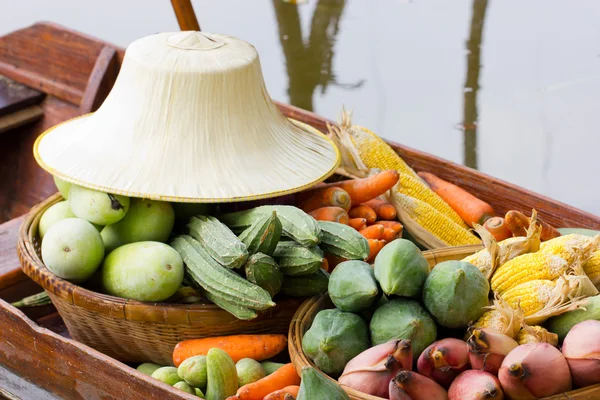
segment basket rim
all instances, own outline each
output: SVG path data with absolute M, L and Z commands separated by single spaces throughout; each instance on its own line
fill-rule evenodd
M 32 208 L 26 216 L 20 228 L 17 249 L 22 271 L 30 278 L 50 294 L 52 300 L 63 301 L 76 306 L 117 319 L 123 319 L 133 321 L 167 323 L 180 323 L 186 320 L 188 325 L 203 320 L 208 316 L 214 317 L 218 316 L 224 319 L 231 319 L 231 323 L 238 322 L 250 322 L 271 318 L 274 312 L 296 305 L 300 305 L 306 299 L 284 296 L 279 299 L 274 307 L 258 312 L 258 317 L 248 321 L 239 320 L 226 311 L 211 303 L 202 303 L 188 304 L 161 302 L 145 302 L 117 297 L 93 291 L 58 277 L 47 268 L 37 253 L 33 242 L 41 216 L 45 210 L 64 199 L 60 193 L 56 193 Z

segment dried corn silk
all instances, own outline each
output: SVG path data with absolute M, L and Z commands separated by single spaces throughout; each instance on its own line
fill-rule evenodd
M 514 309 L 510 306 L 501 298 L 496 296 L 492 305 L 485 308 L 488 308 L 477 321 L 473 324 L 473 328 L 490 328 L 513 338 L 519 333 L 524 316 L 522 310 L 518 304 L 516 305 Z
M 581 290 L 580 280 L 568 279 L 565 274 L 554 281 L 548 280 L 535 280 L 524 283 L 510 289 L 500 296 L 513 308 L 519 307 L 523 310 L 524 316 L 524 322 L 530 325 L 537 325 L 541 324 L 549 318 L 578 308 L 585 304 L 587 296 L 580 296 Z
M 569 263 L 573 263 L 578 256 L 581 255 L 582 260 L 587 260 L 596 250 L 600 249 L 600 235 L 593 236 L 593 238 L 585 235 L 577 234 L 567 234 L 569 235 L 560 236 L 545 242 L 540 245 L 540 252 L 559 256 L 564 259 Z
M 497 242 L 493 236 L 483 227 L 476 224 L 475 229 L 482 239 L 485 247 L 486 248 L 462 260 L 471 263 L 479 268 L 486 277 L 490 280 L 497 268 L 509 261 L 521 255 L 538 251 L 540 244 L 541 227 L 536 224 L 537 218 L 537 212 L 532 209 L 532 216 L 530 224 L 527 230 L 527 236 L 510 238 Z
M 519 345 L 530 343 L 548 343 L 556 347 L 558 346 L 558 335 L 554 333 L 550 332 L 544 328 L 538 325 L 530 326 L 524 323 L 523 324 L 523 328 L 517 333 L 516 340 Z

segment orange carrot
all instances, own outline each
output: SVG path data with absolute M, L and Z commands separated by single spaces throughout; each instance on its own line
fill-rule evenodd
M 513 236 L 526 236 L 526 230 L 530 224 L 530 218 L 518 211 L 515 210 L 511 210 L 506 213 L 505 218 L 506 223 Z M 540 239 L 543 241 L 549 240 L 556 237 L 561 236 L 561 233 L 549 224 L 543 221 L 538 216 L 537 225 L 542 227 Z
M 384 228 L 384 230 L 381 238 L 387 242 L 390 242 L 396 239 L 397 237 L 397 233 L 391 228 Z
M 293 400 L 297 397 L 300 387 L 296 385 L 291 385 L 293 386 L 288 386 L 284 388 L 273 392 L 266 396 L 263 400 Z
M 377 220 L 377 216 L 374 210 L 370 207 L 366 205 L 362 204 L 363 205 L 354 206 L 351 208 L 348 214 L 350 218 L 365 218 L 367 221 L 367 223 L 373 223 Z
M 457 213 L 469 226 L 473 226 L 473 222 L 482 225 L 488 219 L 496 215 L 493 208 L 487 203 L 461 188 L 430 173 L 424 172 L 417 173 L 430 187 L 437 194 L 453 208 Z
M 355 229 L 359 231 L 367 227 L 367 220 L 364 218 L 350 218 L 349 221 L 348 225 Z
M 345 210 L 340 207 L 329 206 L 319 208 L 309 213 L 315 220 L 337 222 L 343 224 L 348 224 L 349 218 L 348 214 Z
M 289 386 L 296 386 L 300 385 L 301 379 L 292 363 L 288 363 L 269 375 L 255 382 L 247 384 L 239 388 L 236 395 L 239 400 L 263 400 L 264 397 L 277 390 L 279 390 Z
M 276 355 L 286 348 L 287 344 L 287 339 L 286 335 L 278 334 L 262 334 L 258 335 L 238 335 L 211 337 L 181 341 L 175 347 L 173 354 L 173 361 L 176 368 L 187 358 L 198 355 L 206 355 L 211 348 L 218 348 L 224 351 L 236 362 L 243 358 L 251 358 L 257 361 L 261 361 L 272 357 Z
M 394 206 L 388 202 L 384 200 L 376 198 L 364 203 L 373 209 L 376 213 L 379 219 L 386 220 L 393 220 L 397 217 L 397 212 Z
M 349 194 L 344 190 L 336 186 L 327 187 L 313 188 L 308 190 L 301 192 L 296 195 L 297 205 L 299 208 L 308 213 L 322 207 L 334 206 L 342 208 L 347 212 L 351 206 L 351 200 Z
M 383 225 L 386 228 L 390 228 L 394 230 L 397 236 L 401 236 L 403 229 L 403 227 L 401 223 L 397 221 L 384 221 L 380 220 L 375 223 Z
M 384 233 L 384 229 L 383 225 L 378 224 L 374 224 L 358 232 L 362 235 L 367 239 L 382 239 L 383 233 Z
M 493 217 L 485 221 L 483 226 L 487 231 L 491 233 L 494 238 L 498 241 L 501 241 L 508 238 L 513 236 L 511 231 L 505 222 L 504 218 L 500 217 Z
M 329 263 L 327 259 L 324 256 L 321 268 L 325 271 L 328 272 L 330 272 L 329 267 Z
M 387 243 L 385 240 L 373 239 L 368 239 L 369 246 L 370 250 L 370 254 L 366 262 L 373 262 L 375 258 L 378 253 Z
M 328 187 L 335 186 L 345 190 L 350 196 L 352 205 L 358 205 L 375 198 L 385 193 L 396 185 L 399 179 L 399 173 L 395 170 L 388 170 L 369 176 L 365 178 L 348 180 L 327 184 Z
M 335 268 L 336 266 L 342 262 L 347 261 L 347 259 L 328 253 L 324 253 L 324 257 L 327 261 L 329 270 L 328 272 L 332 272 Z

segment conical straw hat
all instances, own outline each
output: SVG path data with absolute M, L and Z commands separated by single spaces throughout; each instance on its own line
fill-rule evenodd
M 53 175 L 72 183 L 107 192 L 129 196 L 179 202 L 224 202 L 267 198 L 298 191 L 322 181 L 334 172 L 340 161 L 339 150 L 325 135 L 309 126 L 286 118 L 272 101 L 266 90 L 257 53 L 252 45 L 230 36 L 187 31 L 153 35 L 136 40 L 127 49 L 119 75 L 108 97 L 95 113 L 64 122 L 43 133 L 34 144 L 34 154 L 39 165 Z

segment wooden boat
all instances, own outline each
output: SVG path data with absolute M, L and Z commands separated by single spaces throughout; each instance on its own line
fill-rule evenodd
M 87 399 L 113 398 L 148 399 L 195 398 L 139 373 L 133 369 L 69 338 L 68 332 L 52 305 L 21 312 L 8 303 L 41 290 L 21 272 L 15 249 L 21 218 L 16 218 L 56 191 L 52 178 L 37 166 L 31 153 L 33 142 L 42 131 L 66 119 L 95 110 L 106 96 L 115 80 L 125 50 L 102 41 L 50 23 L 38 23 L 0 38 L 0 75 L 43 91 L 47 95 L 42 104 L 44 119 L 0 135 L 0 165 L 3 175 L 0 185 L 0 222 L 8 220 L 0 226 L 0 327 L 0 397 L 48 399 L 60 398 Z M 429 171 L 474 193 L 491 204 L 500 214 L 512 209 L 537 209 L 541 218 L 558 227 L 575 227 L 600 229 L 600 217 L 585 212 L 465 167 L 395 143 L 390 144 L 415 169 Z M 284 104 L 278 104 L 284 114 L 325 131 L 328 120 L 315 114 Z M 583 394 L 579 399 L 595 398 Z

